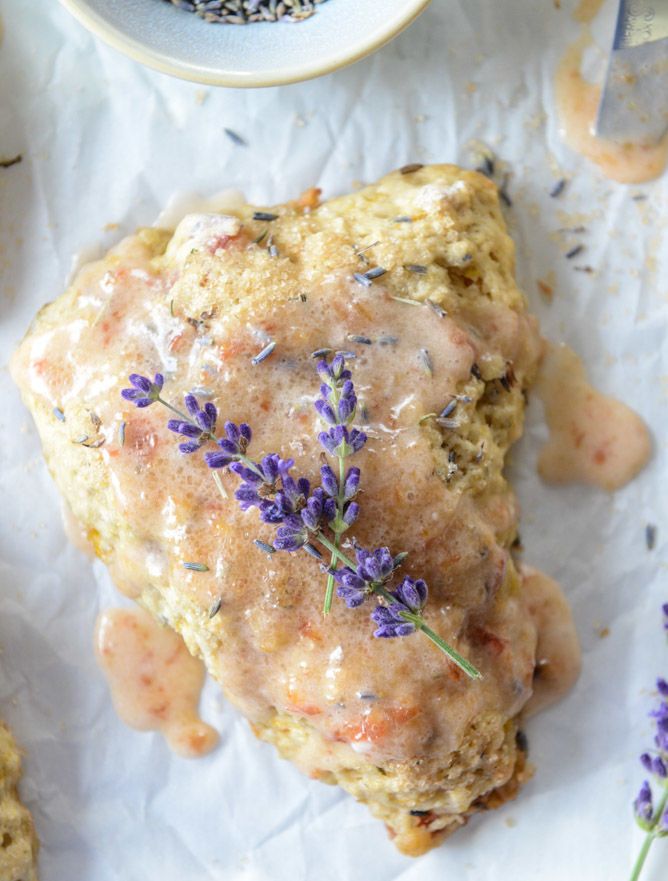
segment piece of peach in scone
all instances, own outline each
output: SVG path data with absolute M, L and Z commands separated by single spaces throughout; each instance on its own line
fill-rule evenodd
M 177 630 L 261 736 L 314 778 L 341 785 L 385 822 L 396 845 L 405 853 L 422 854 L 474 814 L 512 797 L 527 774 L 519 720 L 532 694 L 535 670 L 552 670 L 556 693 L 576 676 L 578 651 L 570 615 L 554 583 L 525 577 L 510 553 L 517 536 L 517 504 L 503 473 L 506 452 L 522 431 L 525 394 L 537 370 L 541 338 L 514 279 L 514 249 L 503 223 L 495 186 L 483 176 L 446 165 L 405 168 L 358 192 L 320 204 L 312 198 L 261 211 L 246 205 L 227 214 L 188 215 L 174 231 L 142 230 L 80 273 L 66 294 L 42 310 L 14 359 L 13 372 L 40 431 L 47 462 L 71 509 L 120 589 Z M 329 616 L 321 614 L 326 578 L 316 561 L 302 552 L 266 554 L 253 540 L 271 544 L 276 530 L 234 499 L 239 477 L 223 468 L 217 487 L 200 451 L 184 455 L 164 425 L 169 415 L 160 405 L 137 408 L 120 396 L 130 372 L 165 376 L 164 397 L 180 408 L 185 392 L 214 404 L 223 420 L 253 425 L 252 458 L 275 452 L 295 460 L 295 471 L 318 483 L 321 463 L 314 352 L 348 351 L 358 397 L 357 418 L 368 440 L 354 459 L 361 472 L 360 513 L 350 533 L 361 546 L 408 553 L 401 572 L 430 586 L 424 621 L 483 676 L 472 680 L 420 633 L 376 640 L 368 602 L 351 610 L 336 596 Z M 560 629 L 574 663 L 564 665 L 543 653 L 552 626 Z M 546 602 L 556 617 L 539 614 Z

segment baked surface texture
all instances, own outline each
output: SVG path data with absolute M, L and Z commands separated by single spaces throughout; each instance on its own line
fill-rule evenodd
M 38 845 L 31 816 L 28 810 L 22 805 L 18 795 L 17 788 L 21 774 L 21 759 L 17 746 L 11 733 L 5 724 L 0 722 L 0 878 L 4 881 L 37 881 L 36 864 Z
M 270 210 L 241 206 L 225 215 L 187 215 L 174 232 L 145 228 L 80 273 L 68 291 L 40 312 L 13 362 L 13 373 L 37 424 L 49 468 L 81 528 L 121 589 L 177 630 L 261 736 L 314 778 L 343 786 L 385 823 L 397 846 L 407 854 L 421 854 L 466 822 L 470 815 L 512 797 L 527 774 L 517 721 L 532 694 L 538 656 L 543 680 L 559 689 L 574 672 L 564 670 L 560 657 L 541 657 L 540 646 L 552 622 L 535 611 L 551 597 L 561 630 L 573 633 L 569 613 L 553 582 L 539 600 L 510 553 L 517 536 L 517 503 L 503 473 L 506 452 L 522 431 L 526 390 L 534 378 L 541 349 L 539 333 L 514 278 L 514 246 L 506 232 L 494 184 L 478 174 L 445 164 L 390 174 L 366 189 L 319 205 L 316 192 Z M 224 419 L 252 424 L 252 457 L 277 452 L 295 459 L 297 472 L 317 482 L 320 463 L 317 416 L 312 405 L 319 385 L 311 352 L 323 347 L 354 352 L 353 372 L 368 443 L 353 463 L 362 467 L 361 515 L 352 532 L 361 545 L 409 552 L 403 571 L 429 583 L 428 624 L 482 670 L 483 680 L 472 683 L 421 635 L 385 641 L 372 638 L 371 604 L 350 611 L 339 600 L 326 620 L 321 613 L 325 579 L 316 562 L 303 554 L 263 554 L 252 542 L 273 537 L 254 511 L 241 512 L 233 499 L 236 477 L 222 475 L 230 500 L 221 498 L 200 455 L 181 456 L 160 405 L 137 410 L 119 397 L 130 372 L 165 374 L 164 397 L 178 404 L 191 389 L 215 403 Z M 272 340 L 277 344 L 271 356 L 257 365 L 251 359 Z M 377 267 L 387 271 L 366 283 L 355 276 Z M 206 573 L 183 568 L 187 561 L 203 562 Z M 432 418 L 454 401 L 443 425 Z

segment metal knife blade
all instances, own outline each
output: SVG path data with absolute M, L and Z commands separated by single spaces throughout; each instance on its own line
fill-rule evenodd
M 668 132 L 668 0 L 620 0 L 616 27 L 606 79 L 599 106 L 595 129 L 597 136 L 616 141 L 653 144 L 657 142 Z

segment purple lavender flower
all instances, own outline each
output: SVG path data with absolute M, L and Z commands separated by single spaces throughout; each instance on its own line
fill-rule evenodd
M 660 733 L 668 733 L 668 702 L 662 701 L 659 705 L 658 709 L 651 711 L 649 716 L 656 719 L 657 728 Z
M 394 560 L 388 547 L 380 547 L 371 552 L 360 547 L 356 551 L 356 555 L 358 564 L 357 571 L 360 577 L 364 579 L 365 581 L 379 585 L 385 584 L 391 577 L 394 571 Z
M 338 479 L 329 465 L 323 465 L 321 468 L 321 484 L 327 495 L 334 499 L 338 498 L 340 490 Z M 342 497 L 344 501 L 348 501 L 354 498 L 358 491 L 361 473 L 359 468 L 355 467 L 351 467 L 345 476 Z
M 355 502 L 351 502 L 344 505 L 343 513 L 341 519 L 342 523 L 347 527 L 350 527 L 357 519 L 359 515 L 359 505 Z
M 357 401 L 351 371 L 347 369 L 345 361 L 346 353 L 338 352 L 330 364 L 326 359 L 319 362 L 317 368 L 323 382 L 320 387 L 320 398 L 315 401 L 315 410 L 328 427 L 318 435 L 319 441 L 327 452 L 340 460 L 341 476 L 337 479 L 330 466 L 324 466 L 321 470 L 323 488 L 330 498 L 333 511 L 328 517 L 328 524 L 334 535 L 334 548 L 331 559 L 324 604 L 324 614 L 328 613 L 331 606 L 334 584 L 333 566 L 336 562 L 336 552 L 340 545 L 340 537 L 356 520 L 359 514 L 359 505 L 352 500 L 358 490 L 360 477 L 359 469 L 350 469 L 344 479 L 342 472 L 344 459 L 363 448 L 367 438 L 358 428 L 352 428 L 357 406 Z M 349 604 L 357 605 L 362 602 L 365 594 L 357 586 L 339 581 L 338 594 Z M 351 569 L 348 578 L 354 577 Z
M 315 532 L 320 528 L 324 514 L 325 505 L 327 500 L 323 491 L 321 488 L 316 488 L 306 502 L 305 507 L 301 510 L 300 515 L 304 524 L 310 532 Z
M 343 567 L 336 570 L 329 570 L 338 584 L 337 594 L 350 609 L 361 605 L 367 597 L 373 593 L 375 588 L 381 586 L 388 581 L 394 571 L 394 563 L 393 558 L 388 548 L 383 547 L 370 551 L 363 548 L 356 548 L 357 568 L 354 570 L 349 567 Z
M 389 638 L 405 636 L 409 635 L 415 632 L 416 628 L 415 624 L 405 619 L 401 614 L 407 611 L 403 603 L 393 603 L 386 606 L 381 605 L 377 606 L 371 614 L 371 618 L 378 626 L 373 635 L 378 638 Z
M 190 454 L 200 449 L 203 444 L 210 440 L 215 440 L 214 434 L 217 418 L 217 410 L 213 403 L 207 402 L 202 409 L 193 393 L 185 395 L 184 399 L 186 407 L 194 421 L 190 422 L 184 420 L 172 419 L 168 421 L 167 426 L 169 430 L 189 438 L 187 442 L 179 444 L 180 451 L 185 454 Z
M 328 497 L 324 503 L 324 510 L 328 524 L 335 531 L 342 532 L 354 523 L 359 514 L 359 506 L 356 502 L 352 501 L 358 490 L 360 479 L 360 468 L 350 468 L 344 478 L 343 491 L 340 498 L 340 491 L 339 480 L 329 465 L 322 465 L 321 470 L 321 482 L 322 488 Z
M 355 497 L 359 488 L 361 473 L 360 469 L 356 467 L 351 467 L 347 473 L 344 482 L 344 498 L 347 502 Z
M 289 490 L 284 500 L 278 501 L 274 507 L 280 510 L 282 505 L 298 509 L 300 513 L 290 512 L 282 513 L 282 525 L 278 527 L 274 544 L 274 549 L 292 552 L 302 548 L 314 550 L 309 542 L 311 535 L 320 529 L 324 513 L 326 497 L 322 489 L 317 488 L 308 497 L 309 483 L 304 477 L 296 481 L 289 477 Z M 284 489 L 286 484 L 285 478 L 283 483 Z
M 343 567 L 333 571 L 329 570 L 338 584 L 337 589 L 337 594 L 345 603 L 348 608 L 355 608 L 362 604 L 371 593 L 373 589 L 369 583 L 355 571 L 348 567 Z
M 229 468 L 241 478 L 242 483 L 235 493 L 235 497 L 240 503 L 241 509 L 245 511 L 252 507 L 257 507 L 262 513 L 274 505 L 270 498 L 277 491 L 279 479 L 282 473 L 287 473 L 294 464 L 292 459 L 284 460 L 277 454 L 271 454 L 266 456 L 252 468 L 241 462 L 233 462 Z
M 123 398 L 135 404 L 136 407 L 141 408 L 149 406 L 158 400 L 164 384 L 164 378 L 162 374 L 156 373 L 153 382 L 149 378 L 138 374 L 134 373 L 129 375 L 128 379 L 133 387 L 122 389 L 121 394 Z
M 336 415 L 332 406 L 327 400 L 317 399 L 314 405 L 318 414 L 323 420 L 331 425 L 336 425 L 338 422 Z
M 289 515 L 283 518 L 283 525 L 278 527 L 275 539 L 273 545 L 276 550 L 280 550 L 292 552 L 298 550 L 306 544 L 309 536 L 308 529 L 299 515 Z
M 226 434 L 225 438 L 218 439 L 217 443 L 220 448 L 221 452 L 205 453 L 205 459 L 208 466 L 213 469 L 223 468 L 235 461 L 245 454 L 252 437 L 251 429 L 245 422 L 238 425 L 227 420 L 224 426 Z
M 346 380 L 343 385 L 341 391 L 337 409 L 337 421 L 342 424 L 348 424 L 354 419 L 357 403 L 357 398 L 354 391 L 354 387 L 351 380 Z
M 414 580 L 406 576 L 394 593 L 398 600 L 404 604 L 409 610 L 415 614 L 420 614 L 426 604 L 428 593 L 428 589 L 425 581 L 421 579 Z
M 310 490 L 310 483 L 308 479 L 301 477 L 296 480 L 286 473 L 282 478 L 281 483 L 281 489 L 276 493 L 275 503 L 278 509 L 285 515 L 298 514 L 306 505 Z
M 318 436 L 320 442 L 326 451 L 333 455 L 340 457 L 346 457 L 361 450 L 367 439 L 366 433 L 354 428 L 350 432 L 347 427 L 343 425 L 335 425 L 326 432 L 321 432 Z
M 658 678 L 656 684 L 659 692 L 663 697 L 668 697 L 668 681 L 662 678 Z
M 323 465 L 320 470 L 321 472 L 321 486 L 327 495 L 332 498 L 337 498 L 339 491 L 339 483 L 338 479 L 329 465 Z
M 350 370 L 346 369 L 344 353 L 338 352 L 330 364 L 325 360 L 318 361 L 317 370 L 329 385 L 333 385 L 337 383 L 341 383 L 353 379 Z
M 662 607 L 663 617 L 663 627 L 664 631 L 668 633 L 668 603 L 664 603 Z
M 406 576 L 397 589 L 390 593 L 397 601 L 386 606 L 378 605 L 370 617 L 380 626 L 373 634 L 380 638 L 389 638 L 409 635 L 417 630 L 417 624 L 405 617 L 406 613 L 420 616 L 426 602 L 428 593 L 426 583 L 421 579 L 414 580 Z
M 640 757 L 641 765 L 650 773 L 660 778 L 666 778 L 668 775 L 668 770 L 665 762 L 661 756 L 652 756 L 648 753 L 643 753 Z
M 321 418 L 331 427 L 349 427 L 355 416 L 357 404 L 357 400 L 351 376 L 351 372 L 345 368 L 345 359 L 342 353 L 337 353 L 330 365 L 326 360 L 320 361 L 318 365 L 318 370 L 325 381 L 320 388 L 321 397 L 315 401 L 315 408 Z M 356 449 L 335 455 L 349 455 Z M 320 436 L 322 442 L 323 435 L 331 435 L 332 429 Z M 340 436 L 338 441 L 335 446 L 340 443 Z
M 648 830 L 652 825 L 653 821 L 653 803 L 652 792 L 648 781 L 644 781 L 639 793 L 634 802 L 634 811 L 636 819 L 641 828 Z

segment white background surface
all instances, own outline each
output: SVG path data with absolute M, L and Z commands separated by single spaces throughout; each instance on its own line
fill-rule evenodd
M 554 115 L 552 76 L 561 50 L 576 33 L 567 0 L 558 11 L 551 0 L 436 0 L 411 29 L 378 54 L 344 71 L 302 85 L 246 93 L 202 88 L 147 71 L 95 41 L 53 0 L 0 0 L 5 35 L 0 50 L 0 156 L 23 152 L 24 162 L 0 173 L 0 709 L 27 751 L 24 795 L 36 817 L 43 881 L 209 881 L 403 879 L 624 881 L 640 842 L 629 808 L 643 774 L 636 756 L 650 739 L 650 693 L 656 674 L 668 672 L 668 653 L 661 632 L 659 605 L 667 600 L 668 504 L 666 491 L 668 407 L 668 252 L 665 246 L 668 179 L 633 189 L 612 183 L 561 144 Z M 546 488 L 534 474 L 543 431 L 538 402 L 533 403 L 528 434 L 513 455 L 524 512 L 522 534 L 527 560 L 559 579 L 573 604 L 584 651 L 584 673 L 569 699 L 527 725 L 536 775 L 515 803 L 475 820 L 441 848 L 415 862 L 395 852 L 381 825 L 344 793 L 306 779 L 252 737 L 245 723 L 208 687 L 203 715 L 222 730 L 222 746 L 205 760 L 188 762 L 171 755 L 159 736 L 129 731 L 115 717 L 90 644 L 97 609 L 118 602 L 104 572 L 65 543 L 57 496 L 40 457 L 36 433 L 9 379 L 6 360 L 38 307 L 61 292 L 75 251 L 107 247 L 138 225 L 151 223 L 175 189 L 209 194 L 234 185 L 264 204 L 289 198 L 315 183 L 330 197 L 409 161 L 464 161 L 471 137 L 488 141 L 513 170 L 508 218 L 518 246 L 519 277 L 548 336 L 567 341 L 583 355 L 596 385 L 634 405 L 652 427 L 657 448 L 652 464 L 635 483 L 613 496 L 590 488 Z M 645 878 L 657 881 L 668 864 L 668 842 L 658 842 Z M 555 295 L 551 304 L 539 295 L 535 281 L 555 272 Z M 657 548 L 645 549 L 645 523 L 659 525 Z M 588 232 L 562 241 L 556 229 L 582 224 Z M 587 250 L 573 262 L 565 259 L 564 250 L 581 239 Z M 249 147 L 235 147 L 223 133 L 227 126 L 245 137 Z M 559 200 L 547 193 L 562 174 L 570 180 Z M 596 267 L 593 276 L 573 270 L 573 263 Z

